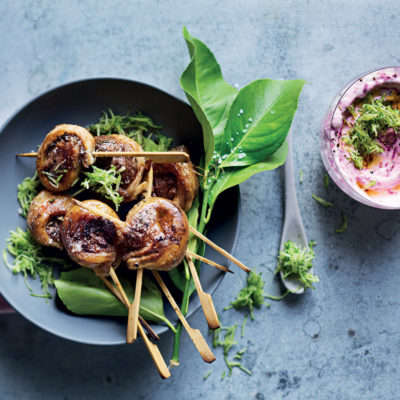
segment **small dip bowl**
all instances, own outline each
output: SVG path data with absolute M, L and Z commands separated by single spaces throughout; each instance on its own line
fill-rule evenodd
M 356 105 L 370 95 L 374 98 L 382 94 L 388 99 L 391 94 L 400 95 L 400 67 L 388 67 L 366 73 L 353 80 L 340 91 L 331 104 L 321 125 L 320 134 L 320 149 L 323 162 L 331 178 L 343 191 L 354 199 L 369 206 L 384 209 L 400 209 L 400 133 L 388 129 L 378 140 L 383 149 L 382 153 L 374 153 L 368 163 L 364 163 L 362 168 L 357 168 L 351 158 L 350 153 L 352 147 L 345 144 L 343 138 L 354 122 L 348 107 Z

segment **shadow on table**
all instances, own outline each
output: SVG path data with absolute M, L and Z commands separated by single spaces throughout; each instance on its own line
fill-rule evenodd
M 136 389 L 145 384 L 150 386 L 160 385 L 161 380 L 144 345 L 139 339 L 135 345 L 107 346 L 95 346 L 79 344 L 61 339 L 42 330 L 41 330 L 17 314 L 0 317 L 0 356 L 1 362 L 0 367 L 1 373 L 0 381 L 4 397 L 10 389 L 10 396 L 17 398 L 43 399 L 48 398 L 65 400 L 75 398 L 106 398 L 110 397 L 117 398 L 124 397 L 130 393 L 134 394 Z M 173 337 L 169 332 L 161 337 L 159 347 L 167 363 L 171 354 Z

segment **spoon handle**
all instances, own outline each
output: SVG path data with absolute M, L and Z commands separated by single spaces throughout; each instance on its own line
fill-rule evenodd
M 282 240 L 288 239 L 298 241 L 305 241 L 300 245 L 307 246 L 307 241 L 305 232 L 299 209 L 296 191 L 295 180 L 294 176 L 293 155 L 292 134 L 290 131 L 287 137 L 288 147 L 288 152 L 284 166 L 285 184 L 285 220 L 282 235 Z M 281 248 L 283 247 L 284 243 L 281 243 Z
M 287 218 L 291 215 L 295 215 L 299 213 L 297 197 L 295 186 L 294 175 L 293 150 L 292 138 L 292 134 L 290 131 L 287 137 L 288 147 L 288 151 L 284 166 L 285 182 L 285 217 Z

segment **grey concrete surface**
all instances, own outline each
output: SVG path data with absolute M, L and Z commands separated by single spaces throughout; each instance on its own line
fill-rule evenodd
M 400 265 L 400 212 L 374 210 L 353 201 L 331 184 L 327 190 L 323 184 L 324 169 L 319 154 L 318 135 L 319 125 L 328 105 L 341 86 L 357 75 L 374 68 L 400 64 L 400 4 L 393 1 L 354 0 L 350 1 L 297 0 L 231 1 L 65 1 L 1 0 L 0 5 L 0 122 L 32 97 L 54 86 L 77 79 L 101 76 L 125 77 L 149 83 L 184 99 L 178 78 L 189 60 L 181 32 L 183 25 L 209 45 L 222 66 L 225 78 L 231 83 L 241 85 L 257 78 L 303 78 L 308 82 L 303 91 L 293 127 L 296 171 L 304 170 L 304 183 L 298 185 L 299 200 L 309 238 L 317 241 L 315 268 L 321 280 L 315 290 L 301 297 L 291 297 L 255 312 L 256 320 L 247 324 L 245 335 L 237 348 L 248 347 L 242 363 L 254 373 L 251 377 L 236 369 L 230 379 L 220 380 L 224 365 L 221 349 L 216 350 L 217 361 L 209 366 L 202 362 L 187 336 L 183 335 L 180 367 L 173 370 L 173 377 L 167 381 L 160 380 L 143 346 L 93 347 L 68 342 L 48 334 L 17 315 L 0 316 L 0 399 L 192 399 L 398 399 L 400 331 Z M 268 292 L 279 293 L 279 286 L 273 277 L 282 221 L 282 179 L 281 170 L 255 176 L 242 185 L 242 222 L 236 256 L 263 272 Z M 246 276 L 240 273 L 226 277 L 214 297 L 224 324 L 241 323 L 244 314 L 223 310 L 243 285 Z M 310 199 L 313 192 L 336 203 L 336 209 L 325 209 Z M 349 216 L 349 228 L 344 234 L 335 234 L 333 230 L 341 224 L 341 211 Z M 172 334 L 161 338 L 161 351 L 168 358 L 172 347 Z M 207 335 L 203 315 L 198 311 L 189 321 Z M 213 371 L 205 382 L 202 377 L 208 370 Z

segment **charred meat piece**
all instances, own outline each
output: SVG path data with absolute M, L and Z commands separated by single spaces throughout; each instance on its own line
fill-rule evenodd
M 36 164 L 37 172 L 42 185 L 47 189 L 54 192 L 62 192 L 67 190 L 74 184 L 80 173 L 82 166 L 86 168 L 93 164 L 95 160 L 92 154 L 95 148 L 95 142 L 93 136 L 85 128 L 75 125 L 63 124 L 55 127 L 46 137 L 39 149 Z
M 157 163 L 153 164 L 153 195 L 171 200 L 185 211 L 190 209 L 198 191 L 199 183 L 194 165 L 190 161 L 186 163 Z M 187 149 L 181 146 L 173 150 L 178 151 L 187 151 Z
M 108 157 L 106 158 L 99 158 L 96 160 L 96 164 L 99 168 L 108 169 L 112 166 L 115 166 L 117 171 L 122 169 L 121 176 L 121 183 L 118 191 L 119 195 L 123 197 L 125 202 L 133 201 L 143 189 L 143 185 L 141 185 L 145 164 L 144 158 L 126 157 Z M 140 145 L 134 140 L 122 135 L 114 134 L 110 135 L 95 136 L 95 147 L 96 151 L 109 152 L 113 152 L 117 151 L 122 152 L 138 152 L 142 151 Z
M 116 242 L 117 236 L 117 228 L 113 222 L 105 218 L 78 206 L 74 205 L 68 212 L 63 221 L 61 233 L 64 246 L 71 259 L 80 265 L 92 269 L 96 274 L 104 276 L 109 274 L 110 267 L 116 268 L 119 264 Z M 96 208 L 102 212 L 114 218 L 118 218 L 117 214 L 107 205 L 97 200 L 88 200 L 83 203 L 92 208 Z
M 46 190 L 43 190 L 34 198 L 30 206 L 27 217 L 27 221 L 30 232 L 37 242 L 45 246 L 50 246 L 63 249 L 63 245 L 61 239 L 61 225 L 66 213 L 73 205 L 70 197 L 61 195 L 56 195 Z
M 189 235 L 189 228 L 188 221 L 185 214 L 181 208 L 171 201 L 166 199 L 154 197 L 139 203 L 128 213 L 124 229 L 119 231 L 119 238 L 122 251 L 122 257 L 124 261 L 129 261 L 128 265 L 131 269 L 142 268 L 167 271 L 176 267 L 182 260 L 186 252 Z

